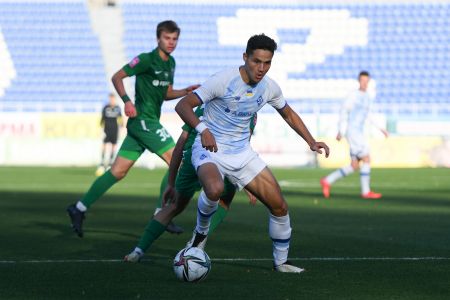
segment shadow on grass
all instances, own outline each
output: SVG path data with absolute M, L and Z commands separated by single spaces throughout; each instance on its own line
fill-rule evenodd
M 403 193 L 397 191 L 394 193 L 384 192 L 382 199 L 364 199 L 356 192 L 351 194 L 338 191 L 334 193 L 328 198 L 324 198 L 321 192 L 298 191 L 288 190 L 283 190 L 283 194 L 289 203 L 291 197 L 308 198 L 317 198 L 326 201 L 356 200 L 373 202 L 374 201 L 384 203 L 382 202 L 419 206 L 429 208 L 433 206 L 445 208 L 449 208 L 448 193 L 442 190 L 436 191 L 432 194 L 419 194 L 406 191 Z

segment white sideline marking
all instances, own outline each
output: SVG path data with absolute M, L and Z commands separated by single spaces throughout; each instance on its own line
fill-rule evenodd
M 310 258 L 288 258 L 292 261 L 421 261 L 444 260 L 450 260 L 450 257 L 312 257 Z M 123 259 L 72 259 L 50 260 L 0 260 L 0 264 L 17 264 L 21 263 L 34 264 L 67 263 L 119 263 L 123 262 Z M 246 261 L 250 262 L 255 261 L 272 261 L 272 258 L 213 258 L 212 261 L 236 262 Z M 167 258 L 157 257 L 159 258 L 144 259 L 141 261 L 168 260 L 172 258 Z
M 51 189 L 55 190 L 54 184 L 50 183 L 38 183 L 4 182 L 2 185 L 1 190 L 14 190 L 19 189 L 25 191 L 46 189 Z M 314 181 L 308 180 L 279 180 L 280 187 L 301 188 L 316 188 L 320 191 L 319 179 Z M 143 189 L 159 187 L 159 183 L 146 182 L 145 184 L 137 183 L 123 182 L 120 186 L 124 189 Z M 56 191 L 64 191 L 68 189 L 84 189 L 88 187 L 88 183 L 67 183 L 58 185 Z M 376 186 L 379 188 L 395 188 L 399 189 L 404 188 L 411 188 L 411 186 L 407 184 L 403 184 L 400 182 L 377 182 Z M 339 188 L 359 188 L 359 182 L 339 182 Z M 436 184 L 435 186 L 440 186 L 440 184 Z M 419 189 L 416 186 L 415 189 Z

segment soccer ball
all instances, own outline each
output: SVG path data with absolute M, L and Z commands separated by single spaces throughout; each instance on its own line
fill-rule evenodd
M 173 266 L 175 274 L 178 279 L 182 281 L 189 282 L 198 282 L 206 278 L 211 269 L 211 262 L 209 257 L 206 252 L 199 248 L 195 247 L 188 247 L 179 251 L 175 257 L 173 262 Z

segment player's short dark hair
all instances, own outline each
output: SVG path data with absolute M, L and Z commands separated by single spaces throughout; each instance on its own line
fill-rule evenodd
M 246 49 L 246 54 L 250 56 L 253 52 L 253 51 L 258 49 L 267 50 L 273 53 L 274 53 L 277 48 L 277 43 L 271 38 L 262 33 L 262 34 L 252 36 L 248 41 Z
M 370 77 L 370 73 L 367 71 L 364 70 L 360 72 L 358 78 L 362 77 L 360 76 L 365 76 Z
M 177 24 L 177 23 L 171 20 L 167 20 L 159 23 L 157 26 L 156 32 L 157 38 L 160 38 L 162 31 L 170 33 L 177 32 L 179 36 L 180 32 L 180 29 Z

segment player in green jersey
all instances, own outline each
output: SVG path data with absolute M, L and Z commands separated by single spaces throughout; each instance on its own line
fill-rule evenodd
M 182 128 L 182 132 L 174 149 L 173 155 L 169 167 L 169 174 L 167 187 L 163 194 L 164 202 L 172 202 L 167 205 L 151 219 L 147 225 L 143 234 L 134 250 L 124 258 L 124 262 L 139 262 L 145 252 L 152 244 L 164 231 L 173 218 L 182 212 L 195 194 L 195 192 L 200 191 L 201 187 L 197 174 L 191 162 L 191 158 L 192 146 L 197 136 L 197 131 L 186 124 Z M 226 179 L 224 181 L 224 190 L 220 198 L 218 209 L 212 218 L 211 222 L 210 233 L 216 229 L 226 216 L 232 200 L 236 192 L 236 187 Z M 253 132 L 257 119 L 256 113 L 252 118 L 250 124 L 250 130 Z M 256 199 L 252 194 L 245 190 L 252 204 L 256 204 Z M 203 107 L 198 107 L 195 112 L 197 117 L 203 116 Z M 205 239 L 197 247 L 204 248 L 207 239 Z
M 67 210 L 70 217 L 73 230 L 79 237 L 83 236 L 82 224 L 85 217 L 85 211 L 111 187 L 118 181 L 125 177 L 129 170 L 140 156 L 146 149 L 156 154 L 169 165 L 175 144 L 170 135 L 160 122 L 161 107 L 164 100 L 176 99 L 186 95 L 195 89 L 200 85 L 194 85 L 178 90 L 173 89 L 173 83 L 175 68 L 175 61 L 171 54 L 176 48 L 180 32 L 180 29 L 175 22 L 168 20 L 158 24 L 156 32 L 158 46 L 151 53 L 143 53 L 139 55 L 113 75 L 112 82 L 117 92 L 124 102 L 125 115 L 129 117 L 127 124 L 127 135 L 111 168 L 101 176 L 96 179 L 86 194 L 76 203 L 69 206 Z M 136 76 L 135 89 L 135 104 L 127 96 L 123 82 L 123 78 Z M 182 233 L 182 229 L 172 223 L 168 231 L 175 233 Z M 168 172 L 161 182 L 161 192 L 166 189 Z M 161 209 L 162 196 L 160 196 L 160 202 L 155 214 Z

